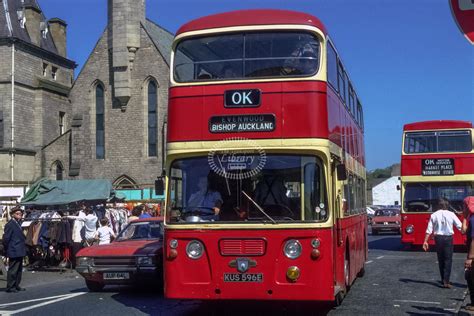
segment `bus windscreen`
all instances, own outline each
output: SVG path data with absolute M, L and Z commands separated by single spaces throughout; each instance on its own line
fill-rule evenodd
M 450 211 L 462 212 L 463 199 L 470 194 L 474 183 L 464 182 L 435 182 L 431 183 L 423 182 L 421 183 L 407 183 L 405 187 L 404 202 L 404 212 L 432 212 L 436 211 L 437 201 L 440 198 L 445 198 L 450 202 Z
M 281 155 L 274 154 L 265 156 L 249 154 L 217 154 L 211 160 L 208 156 L 175 160 L 171 165 L 170 184 L 170 214 L 167 219 L 168 223 L 203 223 L 216 222 L 239 223 L 285 222 L 312 221 L 321 222 L 326 221 L 329 217 L 323 164 L 319 158 L 313 156 Z

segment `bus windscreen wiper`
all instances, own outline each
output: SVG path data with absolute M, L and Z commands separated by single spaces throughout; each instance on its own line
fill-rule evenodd
M 262 207 L 257 204 L 246 192 L 242 190 L 241 192 L 256 206 L 258 210 L 268 218 L 274 224 L 276 224 L 276 221 L 265 212 Z

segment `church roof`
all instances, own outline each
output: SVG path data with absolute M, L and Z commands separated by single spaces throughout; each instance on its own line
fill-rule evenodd
M 31 7 L 41 11 L 41 22 L 47 22 L 46 18 L 42 12 L 36 0 L 0 0 L 0 38 L 16 38 L 28 43 L 32 44 L 32 42 L 25 27 L 21 28 L 21 20 L 19 19 L 18 12 L 20 12 L 26 7 Z M 44 39 L 41 35 L 40 47 L 55 54 L 59 54 L 49 31 Z
M 170 61 L 172 45 L 174 37 L 174 35 L 170 32 L 150 20 L 147 19 L 143 25 L 144 29 L 148 34 L 160 53 L 163 57 L 167 64 L 170 65 Z

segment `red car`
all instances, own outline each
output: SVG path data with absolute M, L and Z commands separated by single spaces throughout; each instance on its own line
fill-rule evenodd
M 153 217 L 134 221 L 129 224 L 123 229 L 112 243 L 105 245 L 93 246 L 84 248 L 78 252 L 76 260 L 76 269 L 85 279 L 86 285 L 90 291 L 101 291 L 105 285 L 112 284 L 135 284 L 145 282 L 155 285 L 162 285 L 163 275 L 163 266 L 162 262 L 163 254 L 163 217 Z
M 380 232 L 394 232 L 398 234 L 400 233 L 400 224 L 401 218 L 399 209 L 380 209 L 375 211 L 374 215 L 371 222 L 372 231 L 372 235 L 376 235 Z

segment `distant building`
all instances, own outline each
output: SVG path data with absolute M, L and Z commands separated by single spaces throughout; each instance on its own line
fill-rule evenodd
M 25 188 L 33 181 L 43 176 L 65 177 L 64 170 L 69 164 L 67 156 L 62 161 L 53 160 L 45 161 L 45 153 L 43 149 L 60 137 L 69 138 L 68 130 L 73 108 L 68 98 L 74 77 L 75 62 L 66 57 L 66 23 L 58 18 L 47 20 L 38 4 L 35 0 L 1 0 L 0 5 L 0 192 L 1 201 L 12 201 L 11 196 L 15 200 L 24 193 Z
M 383 185 L 379 187 L 378 186 L 390 179 L 394 177 L 398 178 L 400 175 L 400 164 L 395 164 L 391 166 L 390 177 L 378 178 L 372 178 L 368 180 L 367 185 L 367 205 L 395 205 L 395 200 L 391 201 L 391 199 L 387 200 L 387 198 L 382 198 L 382 196 L 386 196 L 386 193 L 381 193 L 382 188 L 388 185 L 388 183 Z M 376 203 L 381 199 L 391 203 Z M 398 203 L 400 203 L 400 197 L 398 197 Z M 397 191 L 399 196 L 401 191 Z M 390 191 L 391 189 L 386 189 Z M 377 199 L 374 198 L 377 196 Z
M 400 205 L 400 192 L 397 188 L 400 184 L 399 176 L 393 176 L 380 183 L 372 188 L 372 205 Z

